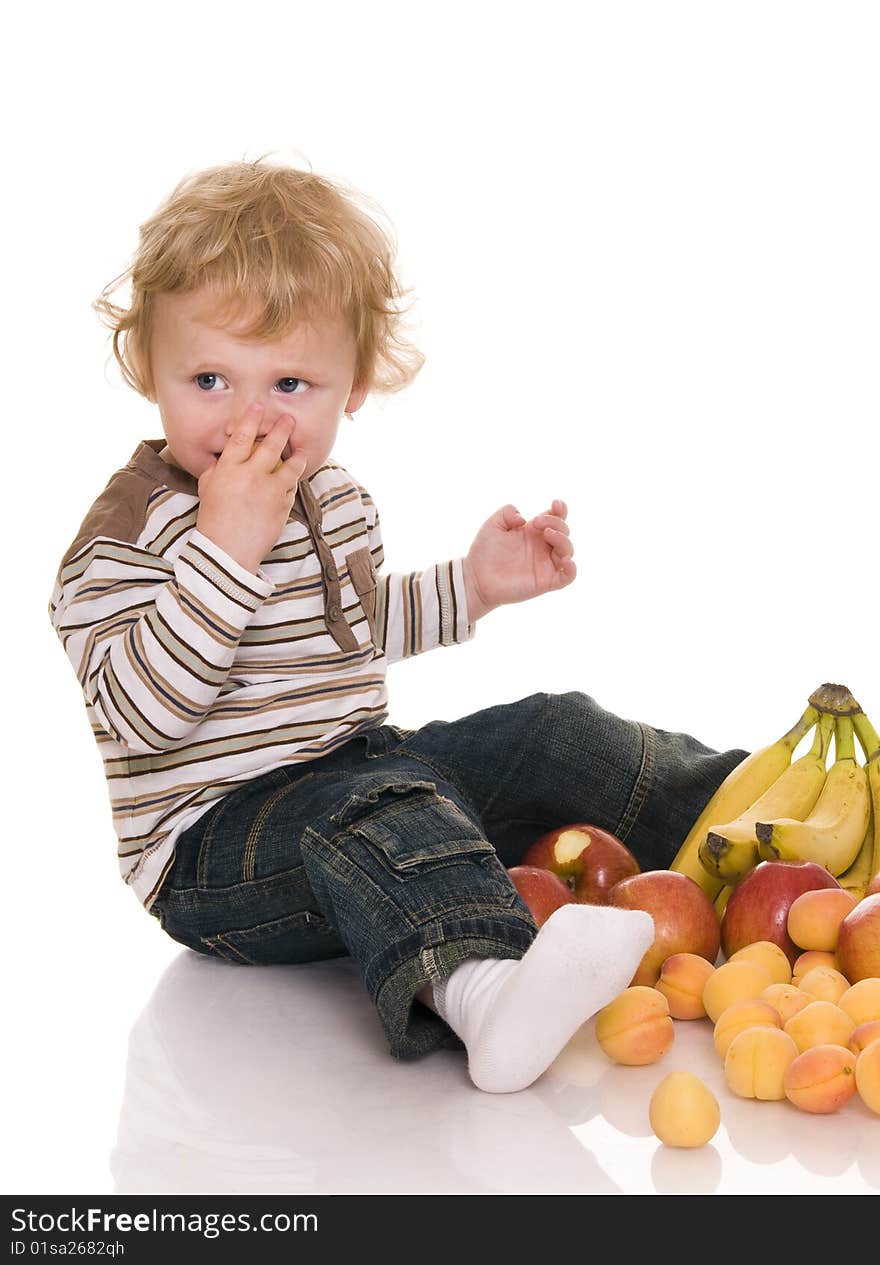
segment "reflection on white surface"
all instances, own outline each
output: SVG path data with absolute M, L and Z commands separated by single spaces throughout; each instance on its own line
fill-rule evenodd
M 347 958 L 297 967 L 241 968 L 183 951 L 171 962 L 131 1031 L 119 1130 L 110 1160 L 116 1193 L 611 1193 L 872 1192 L 880 1185 L 880 1121 L 857 1098 L 832 1117 L 807 1116 L 786 1103 L 755 1103 L 728 1094 L 708 1023 L 676 1023 L 675 1045 L 659 1064 L 634 1069 L 609 1063 L 595 1041 L 592 1022 L 583 1026 L 542 1079 L 522 1094 L 492 1095 L 475 1090 L 467 1077 L 464 1053 L 444 1050 L 411 1063 L 393 1060 L 354 963 Z M 696 1151 L 678 1151 L 659 1144 L 648 1123 L 648 1101 L 661 1076 L 681 1065 L 703 1077 L 721 1103 L 722 1125 L 711 1144 Z
M 168 967 L 130 1035 L 123 1106 L 111 1166 L 116 1193 L 573 1192 L 618 1189 L 569 1129 L 569 1119 L 582 1119 L 579 1090 L 572 1101 L 564 1086 L 546 1083 L 523 1094 L 496 1096 L 480 1093 L 468 1080 L 463 1052 L 441 1051 L 417 1062 L 392 1060 L 376 1014 L 350 958 L 295 967 L 249 968 L 213 961 L 184 950 Z

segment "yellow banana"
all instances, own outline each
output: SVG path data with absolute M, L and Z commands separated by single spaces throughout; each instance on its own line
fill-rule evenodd
M 729 820 L 739 815 L 767 789 L 790 763 L 793 751 L 818 720 L 820 712 L 810 704 L 795 725 L 775 742 L 750 753 L 728 775 L 713 794 L 693 825 L 669 868 L 692 877 L 713 901 L 723 886 L 723 880 L 708 872 L 700 862 L 698 850 L 710 827 L 716 822 Z
M 880 871 L 880 739 L 867 717 L 863 713 L 854 717 L 853 724 L 866 758 L 866 768 L 871 802 L 870 821 L 860 850 L 851 866 L 838 879 L 839 884 L 859 899 L 863 897 L 869 883 Z
M 858 900 L 862 900 L 872 876 L 872 869 L 877 848 L 877 812 L 872 808 L 868 825 L 863 842 L 855 859 L 848 869 L 836 878 L 840 886 L 851 893 Z M 878 773 L 880 775 L 880 761 L 876 761 Z M 880 793 L 880 777 L 878 777 L 878 793 Z
M 771 821 L 784 817 L 803 821 L 815 806 L 826 779 L 826 762 L 835 726 L 834 716 L 823 714 L 819 720 L 811 750 L 792 763 L 753 804 L 730 823 L 712 825 L 699 847 L 699 859 L 705 868 L 728 884 L 735 884 L 760 861 L 755 827 L 758 821 Z
M 734 889 L 734 885 L 725 885 L 720 891 L 714 901 L 714 906 L 717 915 L 720 921 L 724 914 L 729 899 Z
M 822 791 L 811 813 L 803 821 L 790 817 L 758 821 L 755 827 L 759 843 L 759 855 L 763 860 L 810 861 L 823 866 L 835 877 L 846 871 L 856 858 L 866 833 L 870 812 L 870 802 L 867 772 L 855 757 L 852 716 L 838 716 L 836 720 L 835 743 L 835 759 L 828 771 Z

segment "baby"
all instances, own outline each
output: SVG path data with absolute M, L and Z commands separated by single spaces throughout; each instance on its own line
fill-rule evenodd
M 356 961 L 394 1057 L 415 1058 L 445 1045 L 465 1050 L 472 1084 L 490 1093 L 522 1090 L 543 1073 L 581 1024 L 626 987 L 653 937 L 653 920 L 643 912 L 579 905 L 560 908 L 539 930 L 507 874 L 536 836 L 557 825 L 588 820 L 624 838 L 644 869 L 666 867 L 705 802 L 746 751 L 714 752 L 691 737 L 616 717 L 585 694 L 538 695 L 411 731 L 388 723 L 387 664 L 473 637 L 477 622 L 497 607 L 561 589 L 577 575 L 563 500 L 528 520 L 508 503 L 486 519 L 465 557 L 443 560 L 412 574 L 384 574 L 379 514 L 367 490 L 332 457 L 341 417 L 353 415 L 371 393 L 398 391 L 413 379 L 424 359 L 403 334 L 404 293 L 396 276 L 393 236 L 364 196 L 315 174 L 261 161 L 213 167 L 185 178 L 143 226 L 133 262 L 94 305 L 113 331 L 113 349 L 127 383 L 157 407 L 164 437 L 144 440 L 95 501 L 62 559 L 50 604 L 51 618 L 80 682 L 107 778 L 122 877 L 169 936 L 195 951 L 239 964 L 300 963 L 349 954 Z M 129 277 L 130 303 L 119 307 L 109 297 Z

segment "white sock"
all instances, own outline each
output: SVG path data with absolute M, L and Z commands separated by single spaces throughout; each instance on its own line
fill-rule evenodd
M 495 1094 L 525 1089 L 545 1071 L 580 1026 L 628 986 L 638 965 L 654 938 L 654 921 L 647 912 L 583 904 L 563 905 L 543 924 L 522 959 L 468 959 L 432 988 L 436 1010 L 463 1042 L 467 1051 L 469 1076 L 478 1088 Z

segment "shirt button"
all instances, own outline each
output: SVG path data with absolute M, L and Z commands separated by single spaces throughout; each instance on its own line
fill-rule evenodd
M 338 571 L 333 563 L 328 563 L 324 568 L 324 574 L 327 580 L 334 581 L 338 578 Z
M 338 620 L 341 614 L 340 607 L 334 603 L 327 608 L 327 616 L 330 621 L 334 622 Z

